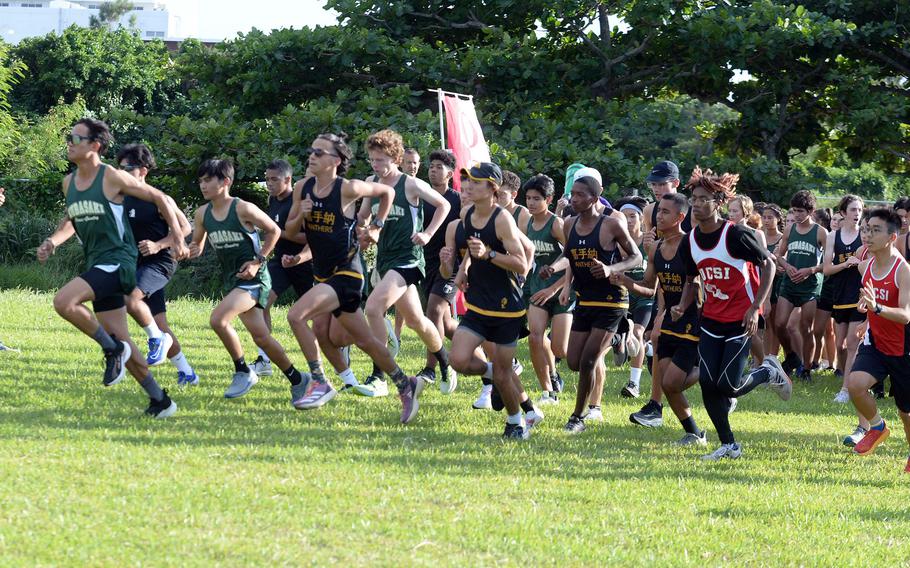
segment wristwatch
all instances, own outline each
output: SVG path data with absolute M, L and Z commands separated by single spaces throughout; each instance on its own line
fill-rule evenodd
M 497 255 L 496 251 L 495 250 L 491 250 L 489 253 L 488 258 L 489 261 L 492 261 Z
M 268 260 L 267 257 L 259 253 L 256 253 L 254 257 L 255 260 L 261 264 L 265 264 Z
M 882 308 L 881 304 L 876 303 L 875 307 L 873 308 L 873 312 L 876 314 L 881 314 L 882 310 Z
M 384 221 L 377 218 L 374 218 L 371 223 L 371 225 L 377 228 L 382 229 L 384 225 Z

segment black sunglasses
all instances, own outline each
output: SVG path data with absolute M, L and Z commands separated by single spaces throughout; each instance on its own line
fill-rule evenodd
M 128 165 L 124 165 L 120 166 L 120 169 L 128 172 L 136 170 L 144 166 L 139 165 L 131 164 L 130 164 L 126 164 Z
M 76 134 L 70 133 L 65 136 L 66 142 L 75 145 L 77 145 L 84 141 L 94 141 L 94 138 L 90 136 L 84 136 Z
M 323 149 L 310 147 L 306 149 L 306 153 L 314 155 L 319 158 L 326 155 L 330 155 L 338 158 L 338 155 L 334 153 L 329 152 Z

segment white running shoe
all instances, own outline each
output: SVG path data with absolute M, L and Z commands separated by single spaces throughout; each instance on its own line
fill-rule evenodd
M 387 382 L 381 378 L 374 376 L 369 376 L 365 382 L 351 387 L 354 391 L 357 394 L 368 397 L 383 397 L 388 396 L 389 391 Z
M 604 419 L 601 408 L 596 407 L 594 408 L 589 408 L 586 414 L 581 418 L 586 422 L 590 422 L 594 421 L 603 423 Z
M 223 397 L 231 399 L 241 397 L 248 393 L 253 386 L 258 383 L 258 376 L 251 368 L 248 373 L 242 372 L 235 372 L 232 377 L 232 381 L 225 393 Z
M 702 455 L 700 459 L 704 461 L 718 461 L 722 459 L 738 459 L 742 454 L 741 446 L 735 442 L 731 444 L 723 444 L 716 450 L 710 454 Z
M 831 368 L 830 362 L 828 360 L 824 359 L 820 359 L 818 369 L 816 370 L 821 371 L 823 371 Z
M 529 430 L 540 424 L 544 419 L 544 415 L 542 411 L 535 407 L 534 407 L 532 411 L 525 414 L 525 419 L 527 426 Z
M 858 442 L 864 437 L 868 430 L 858 425 L 852 434 L 846 436 L 843 440 L 843 445 L 850 447 L 855 447 Z
M 770 382 L 768 383 L 770 388 L 777 393 L 781 400 L 788 401 L 792 395 L 792 382 L 783 369 L 777 357 L 773 355 L 766 355 L 762 365 L 772 370 L 772 374 Z
M 517 359 L 513 358 L 512 367 L 512 369 L 515 374 L 516 375 L 520 377 L 524 369 L 523 365 Z
M 559 404 L 559 399 L 556 393 L 551 393 L 545 390 L 541 395 L 537 402 L 538 405 L 554 405 Z
M 648 340 L 645 345 L 645 353 L 647 357 L 653 357 L 654 353 L 653 352 L 653 346 L 652 341 Z
M 846 389 L 841 389 L 834 398 L 833 400 L 835 403 L 844 404 L 850 402 L 850 398 L 849 393 Z
M 271 376 L 273 372 L 270 360 L 263 358 L 261 355 L 249 365 L 253 372 L 254 372 L 259 376 Z
M 454 393 L 458 384 L 456 371 L 450 366 L 447 371 L 447 377 L 441 377 L 439 383 L 440 392 L 445 395 Z
M 681 446 L 692 446 L 690 445 L 707 446 L 707 441 L 706 432 L 702 431 L 700 435 L 692 433 L 687 433 L 680 439 L 674 445 Z
M 480 395 L 474 402 L 472 406 L 474 409 L 487 410 L 492 409 L 491 397 L 492 391 L 492 385 L 483 385 Z
M 637 398 L 640 396 L 640 392 L 639 385 L 635 384 L 631 379 L 620 391 L 620 395 L 625 398 Z

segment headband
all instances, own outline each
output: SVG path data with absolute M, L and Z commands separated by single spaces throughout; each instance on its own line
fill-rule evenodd
M 623 204 L 620 208 L 620 212 L 625 210 L 630 209 L 636 212 L 640 215 L 643 215 L 643 210 L 636 205 L 631 203 L 625 203 L 627 204 Z

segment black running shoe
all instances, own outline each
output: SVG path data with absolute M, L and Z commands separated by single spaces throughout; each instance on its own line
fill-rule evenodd
M 103 379 L 103 385 L 107 387 L 118 383 L 124 378 L 126 370 L 126 364 L 131 354 L 131 349 L 127 343 L 117 340 L 116 336 L 111 336 L 117 346 L 112 350 L 104 350 L 105 365 Z
M 885 399 L 884 383 L 883 381 L 877 381 L 870 390 L 876 399 Z
M 503 438 L 509 440 L 525 440 L 529 438 L 530 434 L 530 430 L 521 424 L 516 424 L 506 423 L 503 435 Z
M 565 431 L 570 434 L 578 434 L 585 431 L 586 427 L 582 418 L 577 416 L 573 414 L 570 417 L 564 428 Z
M 553 392 L 557 393 L 561 393 L 564 388 L 564 382 L 559 372 L 557 371 L 554 377 L 551 377 L 551 383 L 553 390 Z
M 659 427 L 663 425 L 662 414 L 662 406 L 653 400 L 649 400 L 642 408 L 641 410 L 630 415 L 630 421 L 634 424 L 650 427 Z
M 170 398 L 166 389 L 163 390 L 164 396 L 160 401 L 150 400 L 150 403 L 148 407 L 145 411 L 146 414 L 157 419 L 163 419 L 171 416 L 177 411 L 177 405 Z
M 493 385 L 491 395 L 491 406 L 494 411 L 501 411 L 504 407 L 504 403 L 498 390 L 495 385 Z

